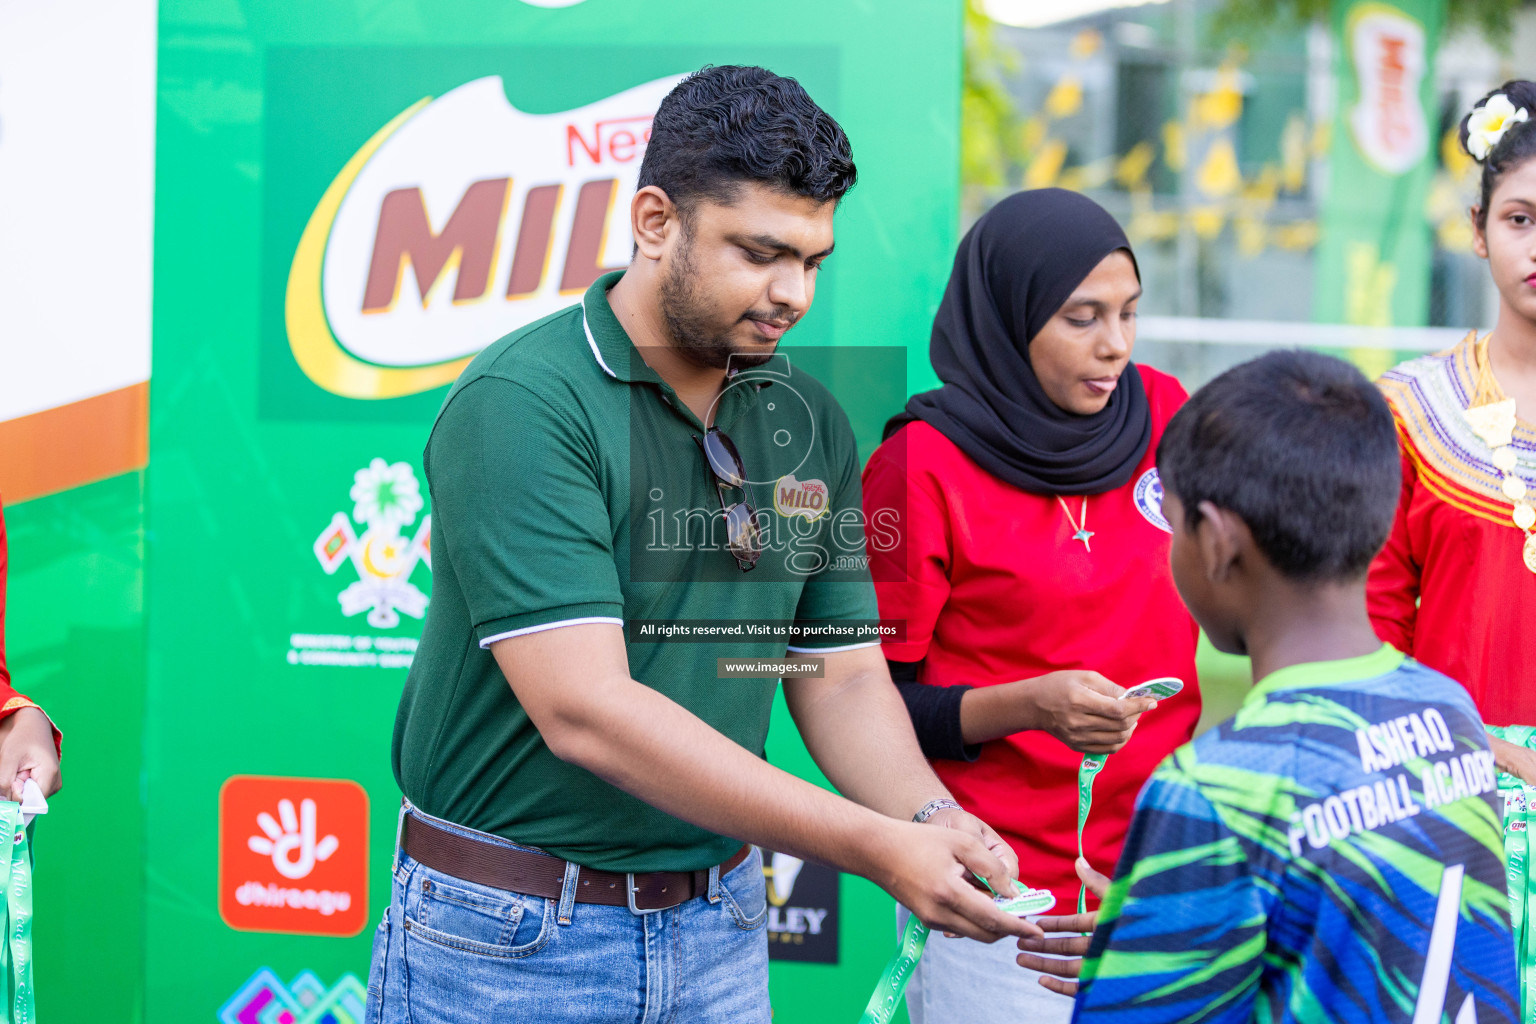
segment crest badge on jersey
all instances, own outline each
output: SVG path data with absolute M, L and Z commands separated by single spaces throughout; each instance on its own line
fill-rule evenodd
M 1159 529 L 1171 534 L 1171 526 L 1164 514 L 1162 504 L 1164 491 L 1158 470 L 1154 467 L 1142 475 L 1136 482 L 1133 493 L 1136 506 L 1146 520 Z

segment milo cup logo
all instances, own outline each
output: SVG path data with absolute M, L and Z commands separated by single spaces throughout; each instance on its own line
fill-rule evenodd
M 807 521 L 814 521 L 827 512 L 829 504 L 829 494 L 827 486 L 823 481 L 814 479 L 803 481 L 798 481 L 792 473 L 779 479 L 775 485 L 774 494 L 775 510 L 783 517 L 803 516 Z
M 290 266 L 285 299 L 285 321 L 290 349 L 305 375 L 325 390 L 350 398 L 385 399 L 424 391 L 453 381 L 476 352 L 496 338 L 572 303 L 603 273 L 627 265 L 632 242 L 627 213 L 656 107 L 682 76 L 658 79 L 571 111 L 530 115 L 510 105 L 499 76 L 474 80 L 439 97 L 421 99 L 380 128 L 343 167 L 312 212 Z

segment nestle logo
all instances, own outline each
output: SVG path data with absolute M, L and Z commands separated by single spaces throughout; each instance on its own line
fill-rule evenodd
M 578 153 L 584 158 L 584 163 L 597 166 L 607 162 L 623 164 L 630 163 L 643 154 L 651 136 L 652 114 L 594 121 L 586 133 L 576 123 L 566 125 L 567 166 L 576 167 Z

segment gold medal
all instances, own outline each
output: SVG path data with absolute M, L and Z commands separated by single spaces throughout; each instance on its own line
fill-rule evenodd
M 1516 404 L 1513 398 L 1465 409 L 1464 415 L 1475 433 L 1492 449 L 1511 444 L 1516 422 Z
M 1528 534 L 1523 549 L 1523 556 L 1526 567 L 1532 572 L 1536 574 L 1536 534 Z
M 1536 508 L 1523 502 L 1514 507 L 1512 517 L 1516 526 L 1523 530 L 1530 530 L 1532 526 L 1536 524 Z
M 1528 489 L 1524 481 L 1520 477 L 1509 475 L 1502 480 L 1502 492 L 1513 501 L 1517 501 L 1525 497 Z

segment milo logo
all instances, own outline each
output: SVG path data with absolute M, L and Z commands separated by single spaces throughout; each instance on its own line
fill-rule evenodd
M 573 303 L 601 274 L 627 265 L 632 244 L 628 212 L 656 107 L 681 76 L 659 78 L 575 109 L 535 114 L 513 107 L 498 76 L 467 82 L 439 96 L 423 98 L 380 127 L 341 169 L 312 212 L 291 262 L 283 308 L 289 345 L 301 371 L 320 388 L 351 399 L 382 399 L 417 393 L 450 383 L 490 340 Z
M 809 521 L 814 521 L 827 511 L 830 501 L 827 485 L 821 480 L 814 479 L 798 481 L 792 473 L 779 479 L 774 488 L 774 502 L 776 511 L 783 517 L 802 516 Z

